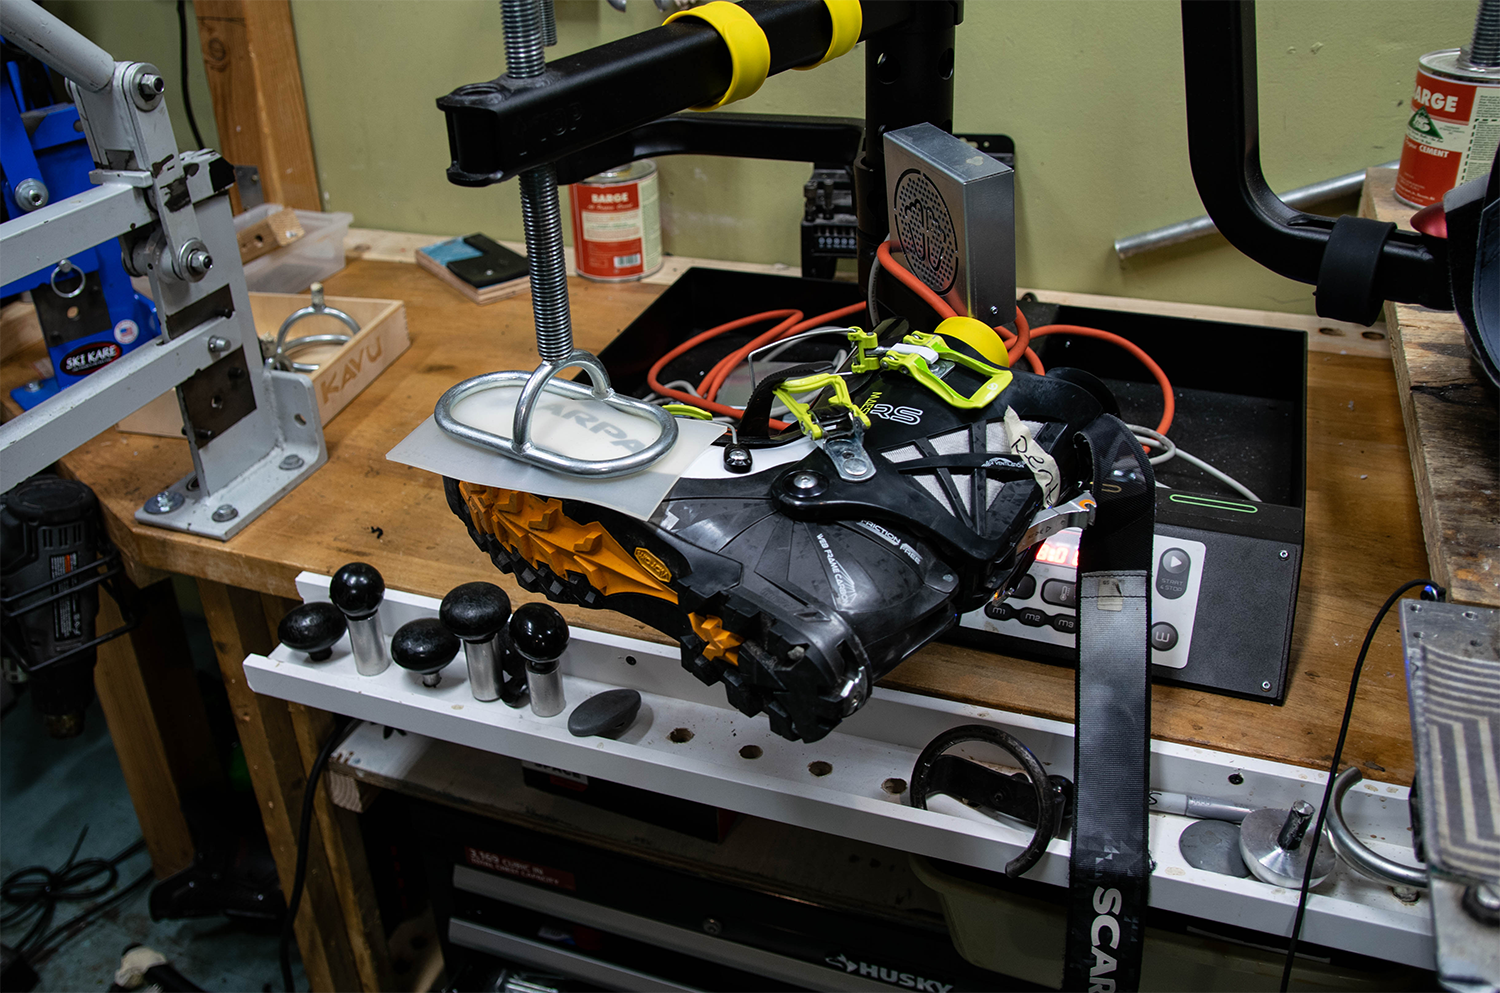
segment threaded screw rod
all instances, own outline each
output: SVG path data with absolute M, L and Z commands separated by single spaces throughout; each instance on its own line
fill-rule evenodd
M 538 0 L 543 24 L 544 45 L 548 47 L 555 46 L 557 42 L 557 35 L 554 0 Z
M 559 198 L 554 167 L 547 165 L 525 171 L 518 177 L 538 351 L 543 362 L 558 363 L 566 360 L 574 351 Z M 550 0 L 501 0 L 508 74 L 512 78 L 533 78 L 544 73 L 544 6 L 550 10 Z
M 1461 53 L 1460 61 L 1473 68 L 1500 68 L 1500 0 L 1480 0 L 1471 44 Z

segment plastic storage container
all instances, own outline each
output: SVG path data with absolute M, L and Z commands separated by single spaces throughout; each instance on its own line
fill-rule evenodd
M 352 214 L 345 212 L 328 213 L 296 210 L 296 215 L 306 234 L 302 238 L 244 265 L 248 289 L 257 292 L 298 293 L 306 291 L 313 282 L 323 280 L 342 269 L 345 264 L 344 241 L 353 218 Z M 243 212 L 234 219 L 237 232 L 253 225 L 281 210 L 282 205 L 267 203 Z

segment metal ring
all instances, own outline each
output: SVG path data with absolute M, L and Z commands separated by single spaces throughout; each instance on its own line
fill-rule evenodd
M 281 350 L 282 356 L 290 357 L 295 351 L 322 345 L 342 345 L 352 340 L 352 335 L 336 334 L 321 334 L 304 336 L 285 342 Z M 311 373 L 321 368 L 321 364 L 289 361 L 291 371 L 302 373 Z
M 79 296 L 83 291 L 86 281 L 86 273 L 72 264 L 70 260 L 64 259 L 54 269 L 49 279 L 49 284 L 54 293 L 63 298 L 70 299 Z M 66 275 L 72 272 L 77 272 L 80 280 L 78 285 L 72 292 L 62 292 L 57 285 L 58 274 Z
M 560 363 L 541 362 L 534 371 L 511 370 L 490 373 L 466 380 L 449 389 L 437 402 L 434 415 L 438 426 L 448 434 L 518 460 L 563 473 L 594 478 L 606 478 L 640 471 L 655 463 L 675 445 L 678 433 L 675 417 L 663 408 L 615 393 L 610 385 L 607 373 L 595 355 L 577 349 Z M 530 425 L 536 402 L 544 391 L 578 400 L 593 399 L 626 413 L 649 415 L 658 424 L 661 433 L 653 443 L 629 455 L 613 459 L 594 461 L 578 459 L 535 446 L 530 439 Z M 517 403 L 512 438 L 506 438 L 456 420 L 452 410 L 461 400 L 481 392 L 518 383 L 522 388 Z M 559 371 L 575 366 L 583 367 L 590 375 L 591 387 L 554 378 Z
M 1341 810 L 1342 801 L 1347 791 L 1362 780 L 1362 774 L 1357 767 L 1349 767 L 1336 778 L 1327 819 L 1328 834 L 1336 853 L 1345 861 L 1365 875 L 1384 883 L 1423 889 L 1428 888 L 1428 875 L 1425 869 L 1398 863 L 1375 853 L 1357 839 L 1347 825 Z
M 361 329 L 360 325 L 353 317 L 339 309 L 321 305 L 315 302 L 294 312 L 285 319 L 278 332 L 276 340 L 276 348 L 272 358 L 274 368 L 286 371 L 305 371 L 293 369 L 293 365 L 286 356 L 285 344 L 286 336 L 292 325 L 307 317 L 320 315 L 336 318 L 350 328 L 352 334 L 357 334 Z
M 909 789 L 909 798 L 912 806 L 925 810 L 932 768 L 937 759 L 955 745 L 969 741 L 985 741 L 1003 748 L 1016 759 L 1030 780 L 1037 804 L 1038 820 L 1032 838 L 1021 854 L 1007 863 L 1004 872 L 1007 877 L 1017 878 L 1033 867 L 1045 852 L 1059 825 L 1064 808 L 1063 800 L 1050 789 L 1047 773 L 1032 751 L 1023 743 L 1007 732 L 989 725 L 965 725 L 950 729 L 935 737 L 921 752 L 914 766 Z

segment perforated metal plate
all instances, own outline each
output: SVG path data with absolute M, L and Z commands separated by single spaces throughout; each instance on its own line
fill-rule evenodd
M 918 170 L 909 170 L 897 180 L 893 218 L 899 242 L 913 273 L 940 295 L 952 288 L 956 274 L 958 249 L 953 221 L 947 205 L 935 184 Z
M 1496 748 L 1500 743 L 1500 611 L 1456 604 L 1404 601 L 1400 617 L 1408 680 L 1412 728 L 1417 761 L 1424 850 L 1430 872 L 1458 875 L 1472 881 L 1500 882 L 1500 774 Z

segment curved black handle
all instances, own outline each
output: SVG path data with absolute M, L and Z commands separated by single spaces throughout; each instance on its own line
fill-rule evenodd
M 1325 289 L 1318 296 L 1319 315 L 1369 324 L 1385 299 L 1453 310 L 1446 253 L 1442 244 L 1412 232 L 1390 231 L 1374 252 L 1342 251 L 1331 272 L 1325 272 L 1325 254 L 1332 238 L 1336 244 L 1352 237 L 1368 246 L 1375 234 L 1362 219 L 1340 219 L 1344 232 L 1335 237 L 1335 220 L 1303 213 L 1284 204 L 1267 185 L 1260 166 L 1254 4 L 1249 0 L 1227 0 L 1213 3 L 1184 0 L 1181 6 L 1189 147 L 1193 177 L 1209 217 L 1232 245 L 1258 263 L 1290 279 L 1331 287 L 1349 278 L 1368 286 L 1368 292 L 1338 294 Z M 1373 270 L 1362 274 L 1341 264 L 1345 257 L 1374 254 Z M 1378 296 L 1372 313 L 1370 294 Z

